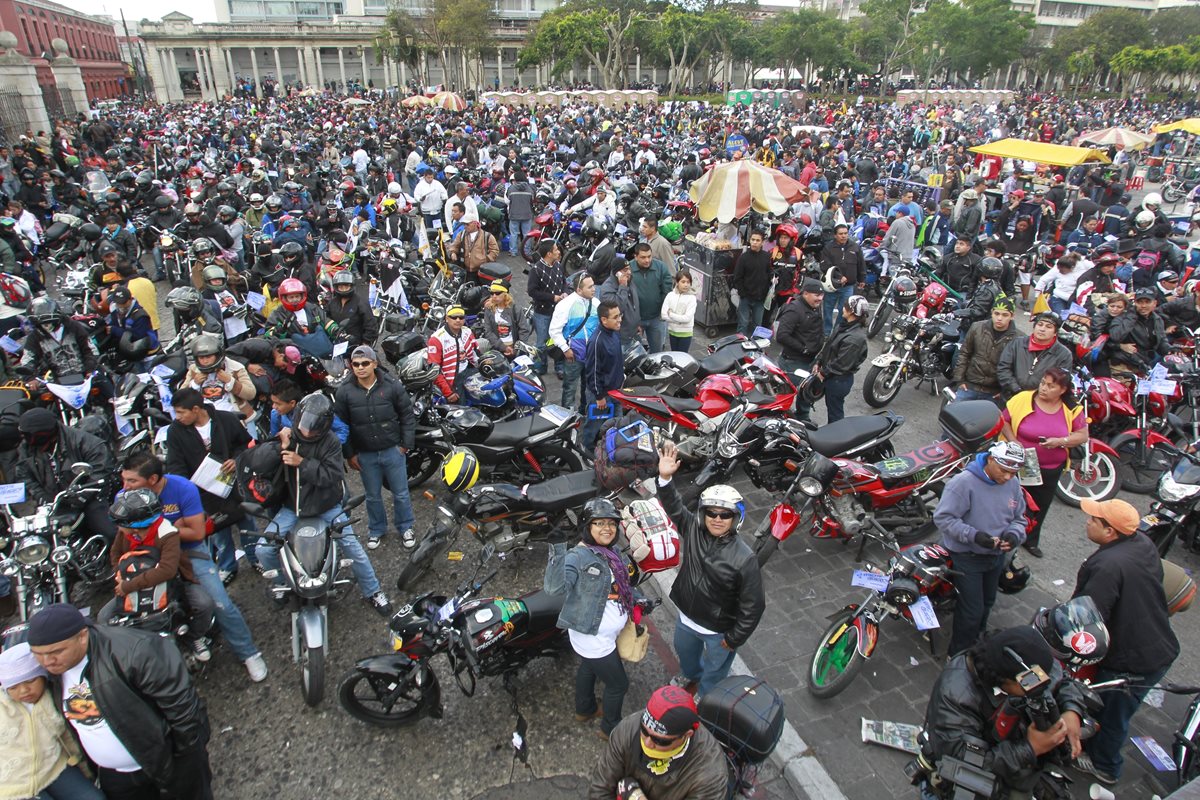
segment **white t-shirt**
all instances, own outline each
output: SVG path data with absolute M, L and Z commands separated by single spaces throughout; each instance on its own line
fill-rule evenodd
M 608 655 L 616 649 L 616 640 L 626 623 L 628 616 L 618 602 L 610 599 L 606 601 L 602 618 L 597 633 L 591 635 L 568 629 L 569 638 L 573 649 L 580 656 L 586 658 L 600 658 Z
M 211 419 L 203 425 L 198 425 L 194 426 L 196 431 L 200 436 L 206 448 L 211 447 Z
M 88 661 L 86 655 L 79 664 L 63 674 L 62 706 L 65 718 L 73 727 L 85 752 L 100 767 L 121 772 L 130 773 L 140 771 L 141 767 L 113 732 L 94 701 L 90 685 L 82 676 Z
M 681 612 L 679 612 L 679 621 L 686 627 L 703 635 L 717 635 L 720 633 L 705 628 L 694 621 Z

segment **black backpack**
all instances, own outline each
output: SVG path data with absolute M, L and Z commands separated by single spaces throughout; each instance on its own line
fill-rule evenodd
M 274 439 L 245 450 L 237 459 L 237 483 L 244 500 L 260 504 L 265 508 L 274 508 L 282 505 L 286 498 L 287 486 L 281 458 L 282 446 L 278 439 Z

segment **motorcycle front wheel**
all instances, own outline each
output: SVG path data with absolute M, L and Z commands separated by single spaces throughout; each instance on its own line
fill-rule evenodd
M 884 367 L 874 365 L 867 371 L 863 385 L 863 394 L 865 402 L 873 408 L 883 408 L 890 404 L 898 394 L 905 381 L 903 374 L 898 374 L 895 364 Z
M 321 702 L 324 695 L 325 671 L 325 650 L 324 645 L 314 647 L 303 641 L 301 649 L 301 686 L 304 702 L 311 707 L 317 707 Z
M 754 550 L 759 567 L 764 567 L 778 549 L 780 541 L 770 534 L 757 538 L 754 544 Z
M 891 305 L 881 301 L 878 305 L 868 327 L 867 335 L 869 339 L 873 339 L 883 331 L 894 310 Z
M 1120 490 L 1122 485 L 1120 472 L 1117 464 L 1109 455 L 1102 453 L 1091 453 L 1091 470 L 1086 474 L 1082 472 L 1082 464 L 1074 464 L 1062 473 L 1057 484 L 1055 493 L 1057 498 L 1070 506 L 1078 508 L 1082 500 L 1087 499 L 1102 502 L 1114 498 Z
M 437 678 L 433 671 L 429 673 L 430 683 L 423 687 L 416 684 L 420 667 L 414 664 L 407 673 L 399 677 L 355 669 L 344 676 L 339 687 L 339 702 L 350 715 L 363 722 L 380 727 L 402 727 L 417 722 L 423 715 L 429 693 L 436 686 Z
M 525 236 L 520 245 L 520 253 L 522 257 L 527 263 L 532 264 L 536 263 L 538 259 L 538 253 L 537 249 L 542 237 L 529 234 Z
M 1173 460 L 1165 450 L 1145 444 L 1136 434 L 1122 434 L 1111 440 L 1111 446 L 1117 451 L 1119 462 L 1118 471 L 1122 487 L 1131 492 L 1145 494 L 1154 490 L 1163 472 L 1173 468 Z
M 812 658 L 808 678 L 808 690 L 814 697 L 825 698 L 835 696 L 846 689 L 865 665 L 866 659 L 859 654 L 857 647 L 859 635 L 858 629 L 853 625 L 853 612 L 848 612 L 836 619 L 823 635 Z
M 1181 184 L 1173 181 L 1165 184 L 1162 188 L 1162 195 L 1164 200 L 1168 203 L 1177 203 L 1184 195 Z
M 442 460 L 436 451 L 428 450 L 421 448 L 414 448 L 407 453 L 406 462 L 408 485 L 410 489 L 418 487 L 430 478 L 437 469 Z

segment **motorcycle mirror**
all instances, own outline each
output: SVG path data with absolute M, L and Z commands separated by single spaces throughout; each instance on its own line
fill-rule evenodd
M 92 470 L 92 465 L 86 462 L 76 462 L 71 465 L 71 472 L 77 476 L 80 476 L 87 473 Z
M 365 499 L 365 494 L 361 493 L 353 496 L 342 504 L 342 508 L 343 512 L 347 512 L 361 505 Z

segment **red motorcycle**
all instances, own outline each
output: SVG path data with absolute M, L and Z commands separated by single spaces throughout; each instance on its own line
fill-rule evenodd
M 760 565 L 765 565 L 781 544 L 804 524 L 815 538 L 839 538 L 848 541 L 860 536 L 857 559 L 861 560 L 867 539 L 874 539 L 893 551 L 926 535 L 943 483 L 962 470 L 981 448 L 995 439 L 1003 428 L 999 410 L 990 400 L 971 400 L 946 404 L 938 414 L 944 438 L 922 448 L 874 463 L 839 458 L 831 459 L 814 453 L 796 472 L 796 476 L 778 504 L 769 513 L 754 531 L 753 545 Z
M 556 238 L 565 230 L 566 220 L 560 223 L 556 220 L 553 208 L 549 207 L 534 217 L 530 232 L 525 236 L 520 245 L 520 252 L 525 261 L 532 265 L 539 260 L 538 246 L 543 238 Z
M 1128 391 L 1124 385 L 1109 378 L 1094 378 L 1086 368 L 1080 367 L 1076 374 L 1076 385 L 1080 388 L 1083 418 L 1089 421 L 1089 439 L 1082 445 L 1071 449 L 1068 469 L 1063 471 L 1056 488 L 1056 497 L 1074 507 L 1078 507 L 1084 498 L 1100 502 L 1114 498 L 1122 487 L 1118 454 L 1099 434 L 1105 419 L 1119 419 L 1126 409 L 1132 411 L 1127 398 Z
M 1183 421 L 1169 409 L 1184 399 L 1184 388 L 1188 381 L 1195 380 L 1195 375 L 1186 374 L 1169 376 L 1176 384 L 1174 391 L 1169 394 L 1150 391 L 1143 383 L 1144 378 L 1131 379 L 1125 387 L 1125 394 L 1133 396 L 1131 402 L 1135 412 L 1132 418 L 1132 425 L 1117 433 L 1115 428 L 1109 435 L 1109 441 L 1118 458 L 1121 483 L 1124 488 L 1135 493 L 1148 493 L 1154 490 L 1162 473 L 1173 468 L 1175 460 L 1168 449 L 1176 444 L 1172 437 L 1177 437 L 1181 444 L 1186 436 L 1186 427 Z M 1171 363 L 1176 357 L 1168 356 L 1166 361 L 1172 369 L 1185 366 L 1179 362 Z

